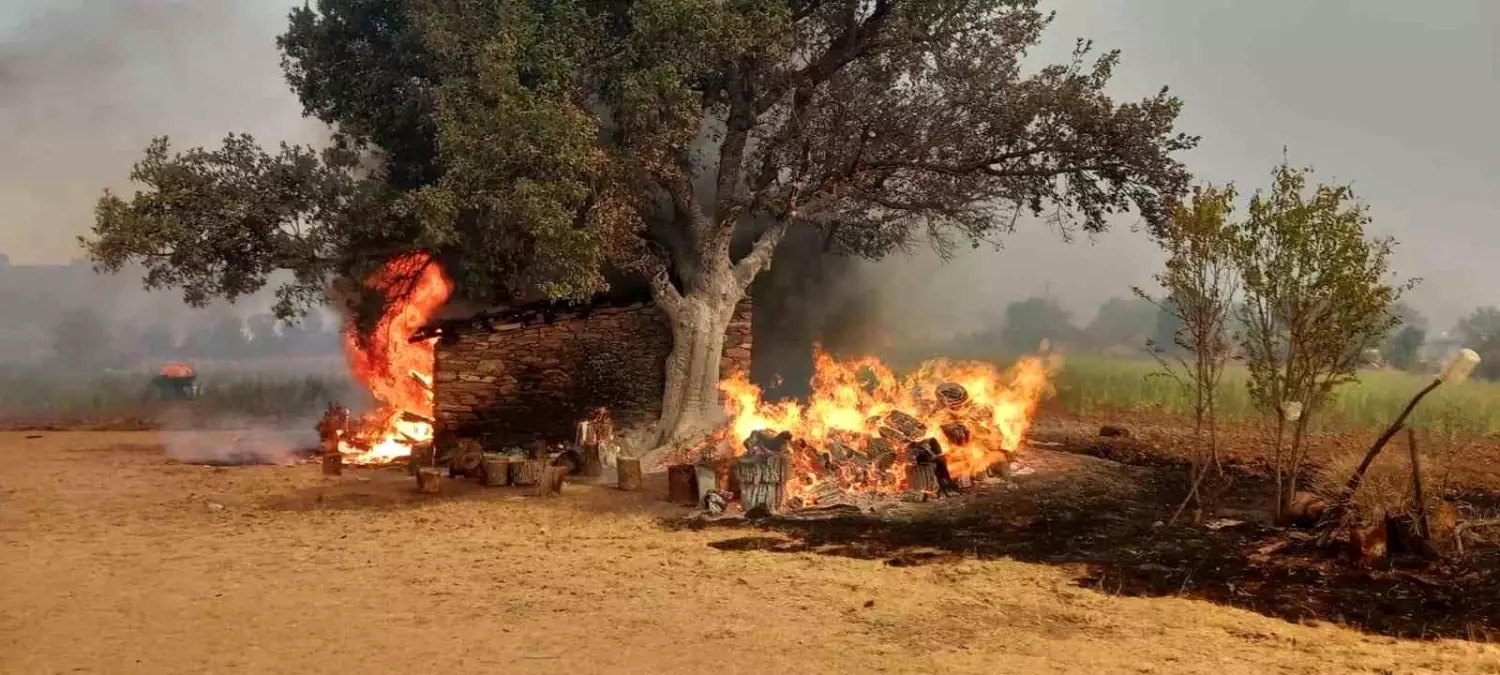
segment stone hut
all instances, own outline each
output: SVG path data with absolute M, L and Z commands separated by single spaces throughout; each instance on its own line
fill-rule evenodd
M 541 303 L 492 310 L 443 319 L 423 330 L 438 334 L 434 380 L 436 427 L 440 437 L 478 437 L 488 445 L 524 445 L 534 440 L 561 441 L 573 439 L 576 423 L 601 407 L 608 408 L 619 427 L 658 420 L 664 384 L 664 371 L 673 338 L 665 315 L 644 294 L 598 299 L 589 305 L 570 307 Z M 751 306 L 748 299 L 738 307 L 726 339 L 721 375 L 739 370 L 749 373 L 751 345 Z

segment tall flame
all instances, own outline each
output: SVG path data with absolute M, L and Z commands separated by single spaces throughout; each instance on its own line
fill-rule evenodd
M 974 477 L 1018 451 L 1041 400 L 1052 393 L 1049 376 L 1059 364 L 1055 357 L 1025 357 L 1004 371 L 988 363 L 931 360 L 906 377 L 898 377 L 886 365 L 872 357 L 838 361 L 820 349 L 816 352 L 812 391 L 807 403 L 763 401 L 761 390 L 739 372 L 721 383 L 731 421 L 728 431 L 734 453 L 744 453 L 744 441 L 755 431 L 790 432 L 795 440 L 790 454 L 794 469 L 787 482 L 787 495 L 808 498 L 821 486 L 832 482 L 845 491 L 891 493 L 906 489 L 906 467 L 912 462 L 904 443 L 891 443 L 890 417 L 897 414 L 921 427 L 908 429 L 905 436 L 936 440 L 950 474 L 960 478 Z M 952 388 L 958 384 L 967 395 L 966 401 L 944 403 L 938 387 Z
M 414 252 L 392 260 L 364 282 L 368 287 L 381 293 L 386 300 L 384 313 L 370 334 L 362 336 L 352 321 L 345 334 L 344 345 L 353 378 L 370 391 L 381 407 L 360 421 L 340 443 L 346 461 L 358 464 L 390 462 L 409 455 L 414 444 L 433 440 L 434 397 L 431 386 L 434 367 L 434 340 L 412 343 L 411 338 L 448 299 L 453 286 L 440 266 L 425 253 Z

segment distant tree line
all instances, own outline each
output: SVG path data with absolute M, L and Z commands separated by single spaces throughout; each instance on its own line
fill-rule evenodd
M 228 314 L 178 332 L 163 324 L 109 326 L 95 309 L 85 307 L 66 311 L 52 329 L 52 352 L 59 364 L 82 369 L 128 365 L 145 360 L 191 360 L 196 359 L 243 360 L 338 354 L 342 344 L 341 333 L 310 318 L 298 323 L 280 323 L 271 314 L 256 314 L 247 319 Z
M 1035 350 L 1042 341 L 1075 353 L 1089 353 L 1146 358 L 1153 352 L 1173 354 L 1181 349 L 1172 338 L 1180 330 L 1178 315 L 1141 298 L 1113 297 L 1101 304 L 1092 320 L 1082 325 L 1056 298 L 1037 296 L 1009 303 L 994 323 L 964 338 L 965 351 L 976 353 L 983 351 L 1025 352 Z M 1454 325 L 1445 338 L 1432 335 L 1428 318 L 1405 302 L 1396 302 L 1390 310 L 1400 321 L 1378 341 L 1378 357 L 1371 364 L 1403 371 L 1429 372 L 1450 352 L 1464 346 L 1476 350 L 1483 359 L 1475 377 L 1500 381 L 1500 307 L 1480 307 Z M 1242 332 L 1237 311 L 1231 313 L 1230 332 Z

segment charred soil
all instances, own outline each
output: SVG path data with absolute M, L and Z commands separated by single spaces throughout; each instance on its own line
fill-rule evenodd
M 1011 482 L 931 504 L 893 506 L 880 516 L 705 520 L 665 502 L 661 475 L 631 494 L 598 485 L 568 484 L 559 498 L 527 498 L 525 491 L 445 478 L 439 495 L 419 495 L 404 470 L 356 468 L 325 479 L 316 465 L 208 467 L 171 463 L 154 433 L 0 433 L 0 598 L 0 672 L 223 673 L 471 672 L 760 673 L 772 668 L 818 673 L 1309 672 L 1491 672 L 1500 666 L 1500 649 L 1479 643 L 1400 640 L 1390 636 L 1483 635 L 1495 613 L 1479 585 L 1461 586 L 1436 572 L 1343 572 L 1310 553 L 1278 554 L 1270 564 L 1253 558 L 1256 546 L 1279 533 L 1243 513 L 1244 526 L 1153 528 L 1183 489 L 1175 469 L 1137 466 L 1045 449 L 1027 453 Z

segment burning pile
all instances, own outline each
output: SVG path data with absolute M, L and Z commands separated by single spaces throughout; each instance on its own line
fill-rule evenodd
M 386 309 L 372 333 L 362 336 L 352 322 L 345 336 L 345 347 L 354 379 L 369 390 L 380 405 L 373 411 L 349 423 L 340 435 L 339 449 L 345 462 L 356 464 L 376 464 L 392 462 L 409 456 L 416 445 L 432 441 L 434 432 L 434 397 L 431 384 L 434 368 L 434 340 L 411 343 L 410 339 L 446 301 L 453 287 L 440 266 L 424 253 L 412 253 L 390 261 L 381 271 L 365 281 L 367 286 L 383 294 Z
M 990 364 L 931 360 L 906 377 L 898 377 L 876 358 L 865 358 L 841 362 L 820 351 L 816 355 L 813 391 L 807 403 L 763 401 L 761 391 L 740 374 L 721 383 L 731 421 L 721 440 L 735 456 L 784 452 L 786 462 L 785 499 L 807 505 L 828 501 L 844 493 L 896 495 L 913 490 L 928 491 L 957 486 L 1008 462 L 1019 448 L 1040 400 L 1051 392 L 1048 375 L 1055 365 L 1037 358 L 1024 358 L 1004 372 Z

